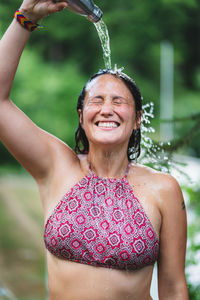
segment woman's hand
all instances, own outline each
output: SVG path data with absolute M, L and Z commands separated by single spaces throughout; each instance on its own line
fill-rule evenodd
M 20 8 L 20 12 L 26 16 L 26 18 L 34 22 L 36 22 L 41 19 L 49 15 L 62 10 L 68 6 L 67 2 L 56 2 L 52 0 L 24 0 Z

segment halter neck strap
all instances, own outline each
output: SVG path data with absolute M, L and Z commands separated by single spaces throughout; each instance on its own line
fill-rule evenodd
M 130 168 L 131 163 L 129 161 L 126 169 L 125 176 L 123 177 L 127 178 Z

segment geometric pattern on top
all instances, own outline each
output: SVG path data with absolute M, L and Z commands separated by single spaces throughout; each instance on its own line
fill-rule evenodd
M 99 177 L 90 169 L 88 174 L 77 183 L 71 189 L 58 203 L 46 223 L 44 233 L 44 239 L 46 248 L 54 255 L 59 258 L 90 265 L 127 270 L 132 270 L 142 268 L 147 265 L 153 264 L 158 258 L 159 248 L 159 240 L 149 219 L 139 201 L 134 195 L 133 191 L 127 179 L 127 175 L 120 179 L 106 178 Z

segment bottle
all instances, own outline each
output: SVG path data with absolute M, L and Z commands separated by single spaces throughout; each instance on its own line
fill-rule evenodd
M 99 7 L 94 4 L 92 0 L 64 0 L 69 4 L 68 9 L 88 18 L 91 21 L 95 23 L 99 21 L 102 17 L 103 14 Z M 55 2 L 62 1 L 60 0 L 59 0 Z

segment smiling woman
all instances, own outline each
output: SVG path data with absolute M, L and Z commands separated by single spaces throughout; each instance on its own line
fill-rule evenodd
M 89 140 L 90 148 L 95 150 L 95 144 L 98 144 L 98 150 L 101 144 L 107 147 L 124 143 L 126 140 L 125 146 L 127 150 L 128 142 L 133 130 L 136 129 L 136 120 L 134 110 L 134 101 L 132 96 L 128 89 L 121 80 L 113 77 L 113 75 L 105 75 L 93 80 L 95 81 L 93 85 L 93 81 L 88 88 L 87 91 L 82 112 L 80 111 L 81 124 Z
M 172 176 L 158 172 L 144 166 L 131 162 L 130 149 L 137 159 L 140 154 L 140 128 L 142 109 L 141 94 L 134 81 L 120 71 L 104 70 L 94 75 L 83 89 L 78 99 L 77 110 L 79 114 L 79 124 L 76 134 L 76 147 L 75 152 L 67 145 L 60 140 L 36 126 L 10 99 L 10 91 L 21 55 L 30 35 L 30 31 L 15 18 L 0 42 L 0 138 L 5 146 L 37 182 L 42 202 L 45 221 L 44 240 L 47 251 L 47 262 L 50 300 L 60 299 L 65 300 L 79 299 L 112 300 L 151 300 L 150 287 L 154 262 L 158 261 L 159 300 L 188 300 L 184 269 L 186 241 L 186 211 L 182 209 L 183 197 L 179 186 Z M 50 0 L 24 0 L 19 11 L 33 23 L 45 16 L 67 7 L 67 2 L 56 3 Z
M 139 89 L 133 80 L 125 74 L 117 70 L 101 70 L 90 78 L 82 90 L 78 99 L 77 110 L 80 116 L 80 122 L 75 135 L 76 143 L 75 152 L 83 154 L 89 152 L 89 143 L 82 125 L 83 121 L 83 109 L 93 108 L 93 111 L 101 108 L 101 119 L 95 121 L 95 125 L 108 130 L 110 129 L 119 127 L 121 123 L 120 118 L 117 114 L 117 119 L 113 120 L 113 113 L 127 109 L 135 115 L 130 117 L 130 121 L 132 122 L 132 127 L 128 145 L 126 146 L 128 159 L 131 162 L 131 156 L 137 158 L 140 154 L 140 143 L 141 137 L 140 126 L 142 110 L 142 98 Z M 110 101 L 104 91 L 105 87 L 109 93 Z M 107 75 L 103 79 L 101 75 Z M 114 121 L 111 126 L 110 121 Z M 102 126 L 102 120 L 104 124 Z

